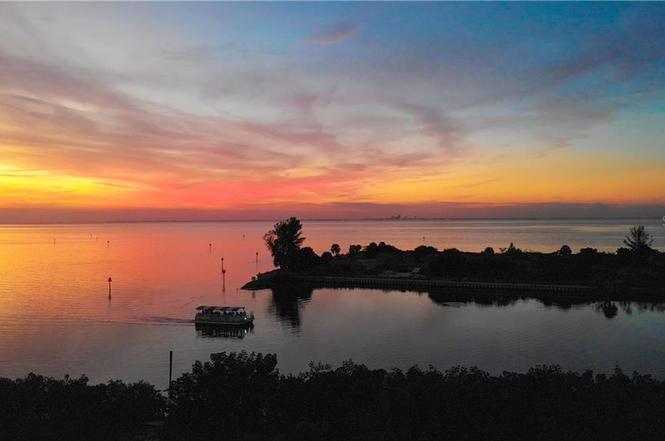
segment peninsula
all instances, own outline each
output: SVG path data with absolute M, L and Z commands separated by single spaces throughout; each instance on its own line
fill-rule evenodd
M 498 250 L 488 247 L 480 252 L 461 251 L 454 248 L 440 250 L 431 246 L 419 246 L 412 250 L 402 250 L 383 242 L 349 246 L 348 253 L 342 253 L 339 244 L 332 244 L 330 250 L 318 255 L 311 247 L 301 247 L 305 239 L 301 234 L 302 225 L 298 219 L 292 218 L 277 223 L 264 237 L 273 257 L 276 270 L 257 275 L 242 288 L 250 290 L 266 289 L 287 284 L 306 284 L 314 287 L 367 288 L 425 291 L 456 290 L 480 290 L 492 295 L 516 294 L 527 297 L 545 297 L 553 295 L 589 299 L 647 299 L 652 300 L 665 299 L 665 254 L 651 247 L 654 241 L 642 226 L 632 227 L 624 241 L 624 246 L 612 253 L 599 251 L 593 248 L 583 248 L 575 253 L 567 244 L 550 253 L 521 250 L 512 243 Z

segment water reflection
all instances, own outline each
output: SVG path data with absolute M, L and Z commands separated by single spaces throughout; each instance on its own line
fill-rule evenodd
M 617 316 L 619 308 L 617 306 L 615 302 L 608 301 L 604 301 L 599 303 L 595 305 L 596 311 L 601 311 L 606 318 L 611 319 Z
M 253 326 L 233 326 L 197 324 L 194 325 L 198 337 L 207 338 L 229 338 L 242 339 L 249 333 L 253 332 Z
M 165 388 L 168 369 L 164 356 L 174 349 L 174 373 L 189 371 L 194 360 L 206 360 L 211 352 L 242 349 L 277 353 L 282 372 L 299 372 L 312 360 L 336 363 L 351 358 L 375 367 L 433 365 L 444 368 L 457 364 L 477 365 L 493 372 L 521 369 L 539 363 L 559 363 L 574 370 L 612 368 L 617 364 L 627 369 L 665 376 L 665 335 L 664 304 L 613 302 L 617 308 L 615 318 L 607 319 L 600 302 L 581 304 L 576 301 L 522 299 L 520 295 L 498 297 L 480 293 L 419 293 L 362 289 L 340 290 L 295 287 L 252 293 L 237 289 L 257 273 L 274 268 L 261 238 L 273 222 L 221 223 L 110 224 L 14 227 L 0 226 L 0 376 L 19 377 L 31 371 L 54 376 L 87 374 L 93 383 L 114 378 L 136 381 L 143 378 Z M 599 231 L 578 233 L 578 223 L 548 223 L 531 228 L 520 222 L 314 222 L 306 224 L 307 243 L 319 253 L 338 242 L 344 250 L 351 244 L 383 240 L 405 249 L 421 245 L 423 235 L 431 245 L 477 250 L 514 241 L 524 248 L 555 250 L 564 242 L 576 249 L 585 245 L 600 249 L 617 249 L 628 226 L 649 221 L 631 221 L 629 225 L 613 224 L 611 234 L 598 224 Z M 192 329 L 195 307 L 202 304 L 243 305 L 256 314 L 256 330 Z M 108 277 L 113 280 L 112 300 L 108 300 Z M 553 233 L 543 241 L 543 228 Z M 225 283 L 220 271 L 224 257 Z M 611 313 L 611 303 L 604 308 Z
M 600 312 L 609 319 L 615 318 L 620 310 L 627 315 L 632 315 L 634 307 L 640 312 L 647 311 L 658 312 L 660 313 L 665 312 L 665 303 L 649 302 L 638 302 L 616 301 L 605 301 L 596 303 L 595 306 L 596 311 Z
M 465 291 L 449 290 L 444 291 L 429 291 L 427 294 L 431 301 L 435 304 L 446 307 L 451 303 L 474 303 L 483 306 L 509 306 L 513 305 L 524 297 L 513 295 L 501 295 L 503 296 L 489 295 L 489 291 L 479 291 L 469 290 Z
M 314 289 L 309 286 L 294 284 L 292 285 L 287 285 L 272 289 L 271 299 L 268 305 L 268 312 L 273 315 L 281 322 L 286 323 L 292 330 L 298 331 L 301 325 L 301 311 L 306 303 L 310 301 Z
M 600 301 L 583 298 L 550 296 L 541 298 L 535 298 L 523 293 L 508 293 L 502 292 L 499 296 L 495 292 L 484 290 L 460 290 L 441 290 L 425 292 L 400 291 L 406 296 L 426 294 L 432 303 L 445 308 L 456 307 L 462 304 L 472 304 L 483 307 L 513 307 L 519 302 L 531 299 L 545 306 L 567 311 L 577 306 L 588 306 L 608 319 L 613 319 L 621 312 L 630 316 L 635 308 L 639 311 L 665 312 L 665 303 L 659 302 L 648 302 L 604 300 Z M 268 312 L 296 332 L 300 329 L 305 306 L 311 301 L 314 290 L 323 289 L 336 289 L 310 285 L 295 284 L 272 289 L 272 293 L 268 306 Z M 395 290 L 373 290 L 388 293 L 395 292 Z
M 574 306 L 588 305 L 593 306 L 594 310 L 608 319 L 616 318 L 620 311 L 627 315 L 632 315 L 634 309 L 640 311 L 665 312 L 665 303 L 660 302 L 632 301 L 619 301 L 609 300 L 599 301 L 581 298 L 561 298 L 548 297 L 533 299 L 544 305 L 565 311 L 569 310 Z M 454 303 L 472 303 L 477 305 L 502 307 L 513 306 L 519 301 L 529 298 L 522 295 L 501 294 L 501 296 L 485 293 L 475 293 L 429 292 L 428 296 L 432 302 L 443 307 L 447 307 Z

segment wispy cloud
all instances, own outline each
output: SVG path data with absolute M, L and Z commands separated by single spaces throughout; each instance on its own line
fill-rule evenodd
M 285 207 L 311 207 L 332 213 L 344 204 L 354 204 L 353 217 L 364 211 L 387 214 L 404 206 L 450 201 L 479 203 L 556 201 L 662 202 L 652 183 L 662 179 L 665 162 L 654 128 L 625 136 L 625 146 L 593 129 L 609 127 L 620 135 L 642 116 L 631 107 L 663 103 L 661 70 L 665 59 L 665 42 L 655 30 L 665 7 L 630 6 L 636 15 L 612 23 L 610 35 L 563 23 L 559 32 L 539 31 L 537 21 L 523 29 L 501 34 L 477 22 L 478 10 L 455 26 L 430 27 L 432 17 L 445 21 L 448 4 L 416 4 L 407 18 L 397 5 L 383 5 L 378 18 L 360 8 L 352 15 L 321 3 L 296 20 L 293 11 L 281 5 L 270 11 L 292 20 L 273 20 L 274 26 L 255 26 L 266 17 L 241 5 L 214 4 L 211 9 L 241 8 L 244 14 L 217 14 L 198 6 L 188 11 L 189 22 L 166 19 L 182 12 L 178 4 L 145 4 L 141 15 L 133 4 L 68 5 L 0 5 L 0 156 L 0 206 L 111 206 L 117 209 L 180 207 L 188 209 L 250 210 L 256 204 L 265 213 Z M 309 34 L 309 23 L 338 23 Z M 337 50 L 312 50 L 311 45 L 342 44 Z M 100 28 L 99 40 L 85 37 Z M 643 113 L 658 117 L 658 106 Z M 597 16 L 575 14 L 584 21 Z M 519 23 L 523 16 L 508 17 Z
M 329 26 L 309 35 L 306 39 L 307 42 L 322 45 L 333 45 L 338 44 L 350 38 L 359 31 L 359 26 L 357 23 L 345 22 Z

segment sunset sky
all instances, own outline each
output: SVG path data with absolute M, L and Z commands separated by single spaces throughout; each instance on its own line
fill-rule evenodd
M 273 218 L 291 214 L 317 218 L 407 216 L 568 216 L 665 215 L 665 3 L 482 3 L 290 3 L 0 4 L 0 222 L 27 222 L 138 219 Z

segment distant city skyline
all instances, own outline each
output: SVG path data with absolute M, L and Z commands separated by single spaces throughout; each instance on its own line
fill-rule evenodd
M 435 218 L 490 217 L 663 217 L 665 205 L 665 3 L 1 3 L 0 8 L 0 222 L 69 222 L 135 220 L 274 219 L 293 214 L 308 218 L 378 218 L 398 215 Z

